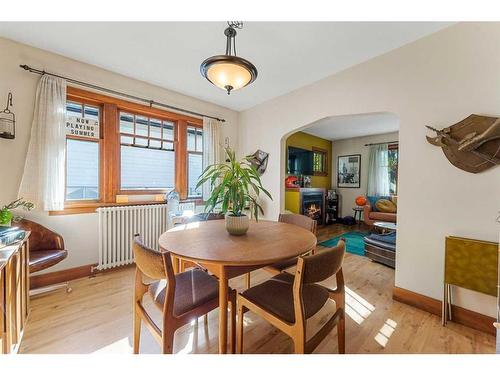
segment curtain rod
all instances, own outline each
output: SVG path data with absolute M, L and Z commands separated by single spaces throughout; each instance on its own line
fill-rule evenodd
M 384 142 L 374 143 L 365 144 L 365 146 L 381 145 L 384 144 L 397 144 L 400 142 L 396 141 L 392 141 L 388 142 Z
M 225 119 L 221 119 L 216 117 L 192 111 L 184 109 L 152 100 L 147 99 L 103 87 L 89 83 L 77 80 L 56 74 L 33 68 L 27 65 L 20 65 L 21 68 L 32 73 L 41 75 L 45 75 L 45 74 L 64 79 L 67 81 L 77 85 L 86 87 L 104 92 L 123 97 L 147 103 L 151 106 L 155 105 L 156 106 L 167 108 L 172 110 L 189 114 L 200 117 L 206 117 L 220 121 L 225 123 Z

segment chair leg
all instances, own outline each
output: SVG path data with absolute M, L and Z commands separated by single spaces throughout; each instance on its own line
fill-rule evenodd
M 305 354 L 306 340 L 306 329 L 305 324 L 306 324 L 305 320 L 303 321 L 296 322 L 294 331 L 291 336 L 292 339 L 294 344 L 294 349 L 295 354 Z
M 245 307 L 243 306 L 241 302 L 239 302 L 238 305 L 238 315 L 237 324 L 238 328 L 237 337 L 237 353 L 242 354 L 243 354 L 243 330 L 244 311 Z
M 294 346 L 294 350 L 295 354 L 305 354 L 305 342 L 304 337 L 295 337 L 293 338 Z
M 136 312 L 136 307 L 134 307 L 134 319 L 133 326 L 134 324 L 133 331 L 133 353 L 135 354 L 139 354 L 140 339 L 141 327 L 141 319 L 140 315 Z
M 233 292 L 230 296 L 230 353 L 235 355 L 236 343 L 236 292 Z
M 167 329 L 163 332 L 162 353 L 165 354 L 172 354 L 173 352 L 173 346 L 175 330 L 171 329 Z
M 448 296 L 448 288 L 447 283 L 444 283 L 443 288 L 443 292 L 442 311 L 442 326 L 446 326 L 447 322 L 447 318 Z
M 342 311 L 339 321 L 337 325 L 338 344 L 338 348 L 339 354 L 345 354 L 345 313 L 346 312 Z
M 251 279 L 250 272 L 246 274 L 245 277 L 246 289 L 249 289 L 251 284 Z
M 448 318 L 451 322 L 452 318 L 452 286 L 451 284 L 447 284 L 448 288 Z

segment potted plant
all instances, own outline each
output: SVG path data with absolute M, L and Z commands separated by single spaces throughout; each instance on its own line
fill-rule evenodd
M 15 200 L 4 206 L 0 210 L 0 226 L 10 226 L 12 221 L 19 221 L 23 217 L 19 216 L 14 217 L 14 216 L 11 210 L 18 208 L 22 208 L 25 210 L 29 211 L 34 208 L 34 204 L 31 202 L 23 200 L 23 198 L 18 198 L 20 199 Z
M 247 209 L 258 222 L 259 213 L 264 214 L 263 210 L 257 200 L 259 196 L 260 192 L 262 192 L 272 199 L 270 193 L 263 187 L 258 173 L 251 163 L 253 156 L 247 156 L 240 160 L 236 159 L 235 152 L 229 148 L 225 148 L 225 152 L 227 156 L 226 162 L 208 166 L 203 172 L 198 181 L 196 188 L 198 188 L 206 182 L 210 183 L 211 191 L 211 195 L 205 203 L 205 211 L 211 212 L 218 206 L 220 206 L 221 212 L 225 214 L 225 220 L 226 230 L 233 235 L 243 235 L 248 231 L 249 225 L 249 217 L 244 213 Z

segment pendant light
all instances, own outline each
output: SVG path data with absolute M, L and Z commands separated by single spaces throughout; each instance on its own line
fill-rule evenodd
M 202 75 L 209 81 L 216 86 L 227 91 L 228 96 L 232 90 L 237 90 L 246 86 L 254 81 L 257 77 L 257 70 L 255 66 L 247 60 L 240 57 L 236 56 L 235 39 L 237 33 L 235 29 L 242 29 L 244 23 L 237 21 L 228 22 L 228 28 L 225 29 L 224 34 L 227 38 L 226 45 L 226 54 L 213 56 L 208 58 L 201 64 L 200 69 Z

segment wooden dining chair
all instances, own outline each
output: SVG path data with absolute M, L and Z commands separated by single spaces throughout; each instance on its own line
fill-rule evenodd
M 197 268 L 180 273 L 174 274 L 170 252 L 163 249 L 159 252 L 145 246 L 140 239 L 139 235 L 134 236 L 133 249 L 136 265 L 134 300 L 133 352 L 138 355 L 140 340 L 141 324 L 142 320 L 160 345 L 163 353 L 172 353 L 174 336 L 176 330 L 192 320 L 202 316 L 218 307 L 219 303 L 218 281 L 207 273 Z M 236 303 L 236 290 L 229 289 L 230 315 L 230 352 L 235 353 Z M 156 325 L 143 305 L 143 296 L 148 292 L 155 304 L 163 313 L 161 329 Z M 145 277 L 154 280 L 147 284 L 143 281 Z
M 342 269 L 342 265 L 345 252 L 345 242 L 342 238 L 336 247 L 325 250 L 313 255 L 304 256 L 298 258 L 295 276 L 287 273 L 282 273 L 258 285 L 246 290 L 238 295 L 238 322 L 237 349 L 238 353 L 243 353 L 243 314 L 250 310 L 266 320 L 292 338 L 296 354 L 311 353 L 336 325 L 337 327 L 339 353 L 345 354 L 345 290 Z M 332 317 L 325 323 L 313 337 L 306 341 L 306 320 L 314 315 L 326 304 L 329 299 L 334 300 L 336 310 Z M 332 290 L 317 283 L 325 280 L 336 274 L 336 289 Z
M 296 214 L 291 214 L 281 213 L 278 218 L 278 222 L 286 223 L 299 226 L 311 232 L 316 236 L 317 228 L 317 224 L 316 220 L 314 220 L 307 216 Z M 263 268 L 274 275 L 276 275 L 297 264 L 297 257 L 296 257 L 280 262 L 279 262 Z M 250 273 L 246 273 L 246 289 L 250 288 L 251 284 L 251 280 Z

